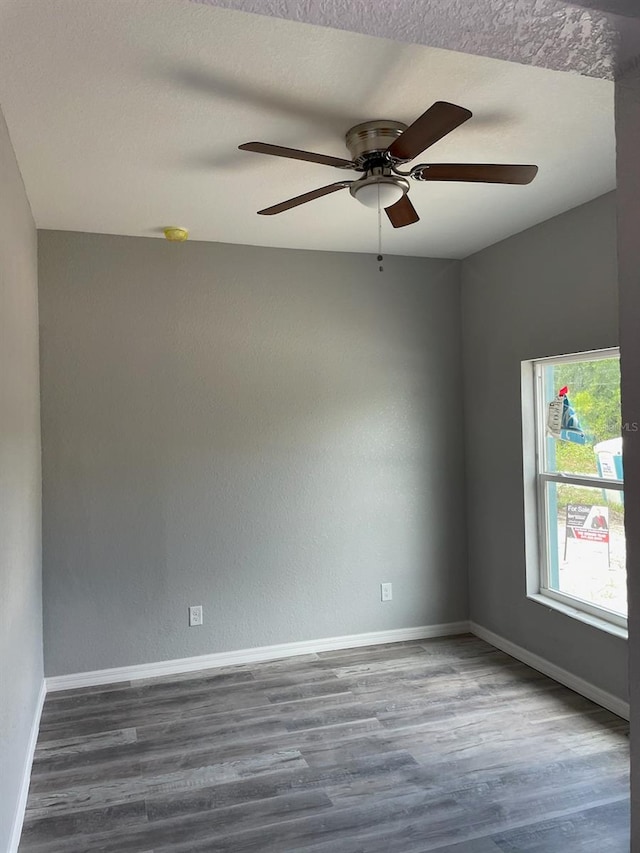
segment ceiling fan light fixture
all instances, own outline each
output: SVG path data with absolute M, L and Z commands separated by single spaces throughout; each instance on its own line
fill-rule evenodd
M 381 208 L 388 208 L 400 200 L 410 188 L 406 180 L 393 176 L 375 176 L 356 181 L 350 186 L 350 194 L 366 207 L 377 209 L 379 204 Z
M 349 188 L 350 194 L 364 206 L 374 209 L 384 209 L 394 229 L 417 223 L 420 218 L 408 195 L 409 185 L 408 177 L 418 181 L 448 181 L 468 183 L 527 184 L 533 180 L 538 170 L 536 165 L 469 163 L 421 164 L 405 172 L 398 171 L 398 166 L 409 163 L 472 117 L 472 113 L 467 109 L 445 101 L 437 101 L 410 125 L 390 120 L 374 120 L 361 123 L 347 131 L 345 141 L 352 160 L 261 142 L 249 142 L 238 146 L 243 150 L 353 170 L 365 174 L 359 180 L 338 181 L 305 193 L 258 211 L 261 216 L 279 214 L 339 190 Z

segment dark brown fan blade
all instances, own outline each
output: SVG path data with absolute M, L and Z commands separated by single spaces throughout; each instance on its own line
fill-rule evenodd
M 405 161 L 413 159 L 470 118 L 472 114 L 469 110 L 447 102 L 436 102 L 422 115 L 407 128 L 388 148 L 388 153 L 394 158 Z
M 280 213 L 297 206 L 321 197 L 347 187 L 354 182 L 347 181 L 331 184 L 290 199 L 257 212 L 262 215 L 272 215 Z
M 394 228 L 404 227 L 419 221 L 419 217 L 415 209 L 406 193 L 399 201 L 386 209 L 386 213 Z
M 534 165 L 465 164 L 429 164 L 413 172 L 419 180 L 475 182 L 506 184 L 529 184 L 535 177 L 538 171 L 538 167 Z
M 354 163 L 341 158 L 285 147 L 259 142 L 251 142 L 240 145 L 238 149 L 242 150 L 299 160 L 308 161 L 340 168 L 356 168 Z

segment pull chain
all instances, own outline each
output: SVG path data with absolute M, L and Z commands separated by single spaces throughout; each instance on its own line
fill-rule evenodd
M 377 188 L 378 192 L 378 251 L 377 260 L 379 263 L 379 271 L 383 273 L 384 269 L 382 263 L 383 262 L 382 247 L 382 228 L 381 230 L 382 221 L 380 199 L 380 186 L 379 183 Z

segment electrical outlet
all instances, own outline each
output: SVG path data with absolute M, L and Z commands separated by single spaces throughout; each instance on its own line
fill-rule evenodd
M 189 606 L 189 627 L 203 626 L 203 605 L 197 605 L 195 606 Z
M 381 589 L 381 601 L 385 602 L 392 600 L 392 583 L 381 583 L 380 587 Z

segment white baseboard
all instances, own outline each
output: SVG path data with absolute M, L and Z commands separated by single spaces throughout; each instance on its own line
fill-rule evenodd
M 37 702 L 32 723 L 23 772 L 11 835 L 9 841 L 8 853 L 17 853 L 23 826 L 31 777 L 31 770 L 38 736 L 41 717 L 46 694 L 46 684 L 43 680 Z
M 628 703 L 563 669 L 545 659 L 475 623 L 471 621 L 470 626 L 471 632 L 495 647 L 596 703 L 624 719 L 629 720 L 630 709 Z
M 471 632 L 483 640 L 623 718 L 629 720 L 629 703 L 622 700 L 518 645 L 473 622 L 462 621 L 452 623 L 382 631 L 257 647 L 171 660 L 55 676 L 46 678 L 46 692 L 52 692 L 69 689 L 103 685 L 153 677 L 167 676 L 249 663 L 254 663 L 320 652 L 455 635 Z M 28 773 L 23 794 L 25 802 L 28 789 Z M 33 749 L 37 736 L 37 724 L 33 733 Z M 38 722 L 44 698 L 44 689 L 38 713 Z M 33 755 L 32 748 L 29 763 Z
M 165 676 L 248 663 L 255 663 L 300 655 L 311 654 L 327 651 L 446 636 L 468 633 L 470 629 L 467 620 L 453 623 L 390 630 L 305 641 L 301 641 L 211 654 L 193 657 L 55 676 L 46 678 L 47 692 L 108 684 L 152 677 Z

